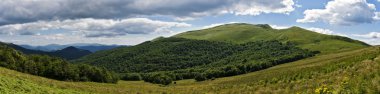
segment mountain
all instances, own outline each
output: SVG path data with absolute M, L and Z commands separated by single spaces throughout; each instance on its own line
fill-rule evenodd
M 318 53 L 325 54 L 341 52 L 363 48 L 371 46 L 363 42 L 340 36 L 327 35 L 321 34 L 298 27 L 293 27 L 286 29 L 272 29 L 269 25 L 263 24 L 254 25 L 250 24 L 239 23 L 237 24 L 229 24 L 207 29 L 186 32 L 167 38 L 162 37 L 130 47 L 121 47 L 109 50 L 96 52 L 73 61 L 76 63 L 83 63 L 106 68 L 121 73 L 126 73 L 123 79 L 128 80 L 139 78 L 135 75 L 128 75 L 134 72 L 141 76 L 144 81 L 163 84 L 168 84 L 170 80 L 195 79 L 200 81 L 209 79 L 237 75 L 264 69 L 281 64 L 313 56 Z
M 97 82 L 112 83 L 116 83 L 119 78 L 112 73 L 102 68 L 99 68 L 92 66 L 81 64 L 72 64 L 60 58 L 56 57 L 52 57 L 45 55 L 35 55 L 37 54 L 30 55 L 26 55 L 23 53 L 16 50 L 7 44 L 0 42 L 0 67 L 2 67 L 21 72 L 40 76 L 58 80 L 67 81 L 88 81 Z M 79 49 L 71 47 L 61 51 L 67 50 L 74 51 Z M 1 87 L 0 93 L 4 93 L 3 90 L 3 84 L 1 84 L 0 89 Z
M 37 50 L 33 50 L 24 48 L 20 46 L 13 44 L 6 44 L 13 48 L 17 50 L 26 54 L 32 54 L 47 55 L 59 57 L 69 60 L 76 59 L 92 53 L 93 52 L 91 52 L 87 50 L 79 49 L 72 46 L 65 48 L 61 50 L 54 51 L 48 52 Z
M 61 50 L 53 51 L 55 52 L 50 52 L 51 55 L 60 57 L 64 58 L 68 60 L 71 60 L 79 58 L 87 55 L 93 53 L 91 52 L 90 51 L 76 48 L 76 47 L 71 46 L 66 48 L 65 48 Z
M 201 94 L 206 92 L 216 94 L 232 93 L 237 94 L 273 94 L 280 93 L 289 94 L 298 93 L 305 94 L 316 93 L 321 94 L 341 93 L 358 94 L 362 93 L 371 94 L 378 94 L 380 83 L 378 83 L 380 76 L 380 47 L 370 47 L 366 48 L 350 51 L 321 55 L 293 62 L 283 64 L 259 71 L 245 74 L 243 75 L 220 78 L 212 80 L 199 82 L 194 80 L 183 80 L 177 81 L 173 84 L 166 86 L 156 85 L 140 81 L 120 81 L 116 84 L 91 83 L 87 82 L 73 82 L 59 81 L 38 76 L 23 73 L 7 69 L 0 67 L 0 82 L 1 88 L 0 93 L 5 94 L 31 93 L 34 94 L 46 93 L 85 94 L 91 93 L 108 94 L 160 94 L 164 93 L 171 94 Z
M 269 25 L 265 24 L 259 24 L 257 25 L 241 23 L 236 23 L 234 24 L 227 24 L 218 26 L 211 28 L 205 29 L 186 32 L 176 35 L 174 37 L 191 39 L 204 40 L 225 42 L 234 43 L 238 43 L 238 44 L 255 41 L 268 40 L 278 40 L 284 42 L 291 42 L 297 44 L 299 47 L 316 51 L 320 51 L 323 53 L 331 53 L 347 51 L 351 50 L 365 47 L 369 47 L 369 45 L 363 42 L 340 36 L 322 34 L 311 31 L 298 27 L 292 27 L 285 29 L 272 29 Z
M 71 46 L 81 49 L 88 50 L 92 52 L 94 52 L 98 51 L 111 49 L 123 46 L 121 45 L 107 45 L 92 43 L 77 43 L 75 44 L 60 45 L 58 44 L 51 44 L 43 46 L 38 46 L 24 45 L 20 45 L 20 46 L 28 49 L 37 50 L 45 51 L 49 52 L 58 50 L 66 48 Z
M 123 47 L 124 46 L 116 45 L 101 45 L 93 46 L 90 45 L 86 46 L 73 46 L 79 48 L 79 49 L 83 49 L 88 50 L 92 52 L 102 51 L 103 50 L 107 50 L 119 47 Z

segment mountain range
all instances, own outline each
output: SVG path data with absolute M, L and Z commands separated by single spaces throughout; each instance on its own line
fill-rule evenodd
M 60 50 L 71 46 L 81 49 L 88 50 L 92 52 L 94 52 L 98 51 L 111 49 L 123 46 L 125 45 L 106 45 L 94 43 L 76 43 L 74 44 L 68 44 L 64 45 L 56 44 L 51 44 L 43 46 L 38 46 L 24 45 L 26 44 L 22 45 L 19 45 L 19 46 L 29 49 L 35 50 L 46 51 L 48 52 Z
M 25 54 L 31 54 L 46 55 L 58 57 L 65 58 L 63 59 L 70 60 L 77 59 L 84 56 L 92 53 L 91 51 L 80 49 L 77 48 L 72 46 L 67 47 L 60 50 L 53 51 L 47 52 L 48 51 L 35 50 L 29 49 L 19 46 L 15 44 L 6 44 L 13 48 Z
M 185 32 L 169 37 L 161 37 L 132 46 L 126 47 L 119 47 L 92 53 L 72 46 L 60 50 L 49 52 L 28 49 L 12 44 L 0 45 L 0 66 L 8 69 L 0 68 L 0 81 L 4 81 L 0 85 L 5 84 L 5 90 L 11 93 L 15 86 L 21 86 L 15 90 L 31 90 L 25 86 L 38 88 L 30 91 L 37 92 L 46 92 L 50 90 L 59 90 L 53 92 L 106 93 L 199 93 L 211 92 L 220 93 L 250 93 L 254 91 L 258 93 L 314 93 L 323 94 L 331 92 L 344 93 L 377 93 L 380 79 L 380 47 L 372 46 L 360 41 L 341 36 L 327 35 L 318 33 L 298 27 L 292 27 L 284 29 L 275 29 L 265 24 L 256 24 L 234 23 L 214 27 L 206 29 Z M 87 81 L 113 83 L 109 84 L 82 82 L 64 82 L 64 81 Z M 41 54 L 45 56 L 26 55 L 23 54 Z M 70 63 L 60 59 L 55 57 L 66 58 Z M 63 81 L 50 80 L 42 77 L 50 78 Z M 15 72 L 7 69 L 19 71 Z M 118 81 L 120 79 L 127 81 Z M 29 73 L 24 74 L 19 72 Z

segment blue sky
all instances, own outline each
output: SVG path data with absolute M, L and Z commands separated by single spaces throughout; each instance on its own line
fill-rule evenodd
M 85 43 L 117 44 L 126 45 L 133 45 L 162 36 L 169 36 L 191 30 L 201 29 L 222 24 L 238 22 L 256 24 L 270 24 L 272 27 L 280 29 L 292 26 L 297 26 L 317 32 L 325 34 L 345 36 L 363 41 L 373 45 L 380 45 L 380 0 L 4 0 L 0 5 L 0 41 L 21 44 L 37 45 L 58 44 Z

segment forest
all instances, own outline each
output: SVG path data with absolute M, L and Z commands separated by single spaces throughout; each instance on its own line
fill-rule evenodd
M 237 75 L 264 69 L 273 66 L 313 56 L 319 53 L 318 51 L 311 51 L 299 48 L 290 42 L 286 43 L 275 41 L 261 41 L 238 44 L 201 40 L 196 40 L 180 38 L 162 38 L 155 40 L 146 42 L 132 47 L 124 48 L 119 48 L 106 51 L 103 51 L 86 56 L 73 62 L 78 63 L 83 63 L 107 68 L 121 74 L 123 80 L 143 80 L 148 82 L 167 85 L 172 83 L 172 81 L 187 79 L 196 79 L 197 81 L 210 80 L 217 78 Z
M 107 83 L 116 83 L 119 79 L 119 77 L 114 73 L 103 68 L 100 68 L 84 64 L 72 64 L 62 59 L 57 57 L 53 57 L 45 55 L 26 55 L 6 45 L 2 44 L 0 44 L 0 66 L 3 67 L 21 72 L 53 79 L 65 81 L 87 81 Z

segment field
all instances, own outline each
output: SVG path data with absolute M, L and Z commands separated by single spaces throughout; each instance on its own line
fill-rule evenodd
M 53 80 L 36 76 L 21 73 L 3 68 L 0 68 L 0 94 L 29 93 L 62 93 L 66 94 L 73 93 L 98 93 L 102 94 L 107 93 L 123 94 L 127 93 L 136 94 L 157 93 L 162 94 L 176 94 L 180 93 L 195 94 L 200 94 L 209 93 L 213 94 L 234 93 L 314 93 L 380 93 L 380 58 L 379 60 L 380 51 L 380 47 L 371 47 L 363 49 L 335 54 L 321 55 L 306 59 L 290 63 L 280 65 L 263 70 L 242 75 L 229 77 L 220 78 L 210 81 L 197 82 L 194 80 L 182 80 L 168 86 L 164 86 L 155 84 L 148 83 L 141 81 L 121 81 L 117 84 L 112 84 L 88 82 L 66 82 Z

